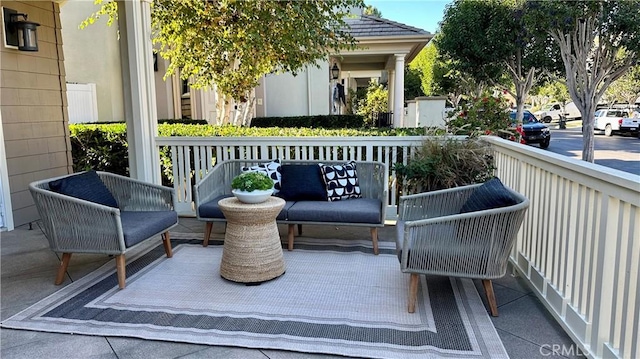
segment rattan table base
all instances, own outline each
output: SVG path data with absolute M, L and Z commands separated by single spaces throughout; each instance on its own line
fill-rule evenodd
M 271 197 L 267 201 L 257 204 L 246 204 L 239 201 L 235 198 L 226 198 L 219 201 L 219 206 L 225 216 L 227 223 L 223 252 L 220 268 L 220 273 L 223 278 L 236 282 L 254 284 L 270 280 L 280 276 L 285 272 L 285 266 L 280 237 L 275 219 L 284 206 L 285 201 L 276 197 Z

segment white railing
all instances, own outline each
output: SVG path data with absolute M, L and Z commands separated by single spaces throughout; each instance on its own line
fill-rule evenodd
M 497 170 L 495 174 L 507 184 L 530 199 L 530 206 L 511 260 L 528 280 L 539 298 L 586 354 L 599 358 L 640 358 L 640 176 L 569 158 L 542 150 L 491 137 L 495 150 Z
M 504 183 L 528 197 L 531 203 L 511 259 L 517 269 L 529 282 L 540 299 L 578 345 L 581 351 L 592 357 L 640 358 L 640 176 L 630 174 L 493 137 L 486 137 L 494 145 L 497 168 L 496 174 Z M 406 163 L 414 148 L 422 143 L 423 137 L 396 137 L 288 138 L 284 137 L 258 138 L 200 138 L 172 137 L 156 139 L 157 145 L 171 152 L 174 184 L 178 197 L 177 210 L 183 214 L 193 214 L 192 184 L 198 181 L 219 161 L 230 159 L 269 159 L 370 160 L 385 162 L 390 170 L 390 206 L 386 214 L 393 216 L 397 202 L 393 166 L 397 162 Z

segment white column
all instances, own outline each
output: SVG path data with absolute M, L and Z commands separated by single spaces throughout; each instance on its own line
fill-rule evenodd
M 12 209 L 11 195 L 9 185 L 8 169 L 7 165 L 5 145 L 2 122 L 2 116 L 0 112 L 0 228 L 4 228 L 8 231 L 14 230 L 14 225 Z
M 394 97 L 393 101 L 394 103 L 393 117 L 394 127 L 398 128 L 403 126 L 404 108 L 404 54 L 395 54 L 395 58 Z
M 155 91 L 151 35 L 151 0 L 128 0 L 126 1 L 118 1 L 120 32 L 123 39 L 121 49 L 123 64 L 124 93 L 125 97 L 125 111 L 127 127 L 127 138 L 129 146 L 129 155 L 130 177 L 157 184 L 161 183 L 159 155 L 155 140 L 157 133 L 157 115 Z

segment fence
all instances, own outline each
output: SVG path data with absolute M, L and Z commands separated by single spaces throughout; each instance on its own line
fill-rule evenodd
M 507 184 L 529 198 L 531 203 L 517 245 L 512 254 L 512 260 L 520 272 L 528 279 L 539 298 L 586 354 L 592 357 L 640 358 L 640 232 L 640 177 L 634 175 L 491 137 L 495 149 L 497 174 Z
M 97 122 L 99 119 L 98 112 L 97 97 L 96 84 L 92 83 L 83 84 L 73 83 L 66 83 L 67 91 L 68 107 L 69 119 L 69 123 L 84 123 Z

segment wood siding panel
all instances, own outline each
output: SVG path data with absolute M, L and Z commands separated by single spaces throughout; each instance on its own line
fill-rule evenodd
M 45 178 L 72 173 L 72 167 L 66 106 L 66 93 L 59 12 L 59 5 L 49 1 L 3 1 L 2 6 L 27 14 L 30 20 L 42 24 L 38 29 L 39 52 L 24 52 L 0 46 L 0 74 L 2 78 L 0 83 L 2 122 L 7 160 L 7 169 L 13 211 L 14 225 L 17 226 L 37 220 L 38 215 L 28 189 L 29 182 Z

